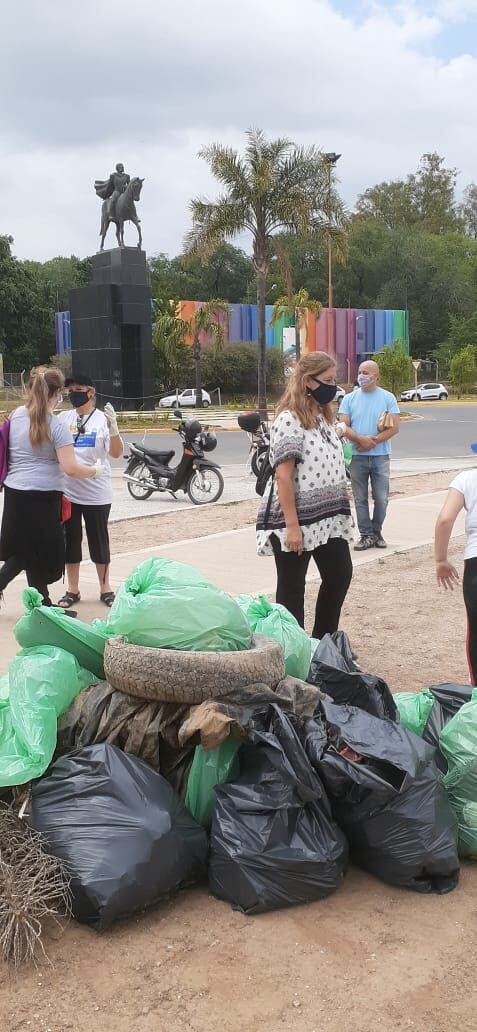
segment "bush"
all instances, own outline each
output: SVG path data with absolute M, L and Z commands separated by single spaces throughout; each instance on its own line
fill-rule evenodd
M 212 390 L 218 386 L 226 396 L 256 396 L 257 389 L 258 355 L 257 347 L 252 344 L 235 344 L 220 350 L 205 347 L 202 352 L 202 375 L 205 389 Z M 280 349 L 271 349 L 267 354 L 267 386 L 269 393 L 273 394 L 282 391 L 284 383 L 284 371 L 283 356 Z

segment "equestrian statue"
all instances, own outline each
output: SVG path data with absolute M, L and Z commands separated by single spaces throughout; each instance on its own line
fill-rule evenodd
M 115 223 L 117 241 L 120 248 L 124 248 L 124 222 L 131 221 L 136 226 L 138 233 L 138 249 L 142 248 L 142 237 L 139 218 L 136 211 L 135 202 L 139 201 L 144 179 L 137 177 L 131 178 L 124 170 L 123 163 L 119 163 L 106 181 L 95 181 L 94 186 L 95 192 L 103 201 L 100 234 L 101 238 L 100 251 L 104 251 L 104 243 L 107 231 L 110 223 Z

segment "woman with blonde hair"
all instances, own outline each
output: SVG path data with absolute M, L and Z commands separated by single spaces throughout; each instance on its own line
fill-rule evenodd
M 51 605 L 48 586 L 63 576 L 65 550 L 63 529 L 61 523 L 62 474 L 80 478 L 93 478 L 101 475 L 102 465 L 87 467 L 75 461 L 72 433 L 52 412 L 61 404 L 64 376 L 58 368 L 41 366 L 32 370 L 28 384 L 26 404 L 16 409 L 11 415 L 8 448 L 8 472 L 4 482 L 4 506 L 0 537 L 0 556 L 4 564 L 0 571 L 0 595 L 11 581 L 22 571 L 26 571 L 28 583 L 40 591 L 46 605 Z
M 312 637 L 322 638 L 325 633 L 337 631 L 342 607 L 352 578 L 352 565 L 349 544 L 353 539 L 353 526 L 341 443 L 334 425 L 333 400 L 336 394 L 336 367 L 334 359 L 321 351 L 303 356 L 299 361 L 277 409 L 277 415 L 271 428 L 270 460 L 274 473 L 270 492 L 266 489 L 257 518 L 257 547 L 259 555 L 274 555 L 277 572 L 276 600 L 287 608 L 304 627 L 305 581 L 309 563 L 312 557 L 322 577 L 316 605 Z

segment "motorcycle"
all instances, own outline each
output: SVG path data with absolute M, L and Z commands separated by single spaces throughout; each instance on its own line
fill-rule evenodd
M 270 432 L 267 423 L 261 420 L 259 412 L 248 412 L 238 416 L 238 423 L 241 429 L 246 432 L 250 442 L 249 456 L 247 463 L 248 470 L 252 470 L 255 476 L 258 477 L 270 444 Z
M 184 491 L 196 506 L 217 501 L 221 497 L 224 487 L 224 482 L 219 465 L 206 458 L 204 453 L 214 450 L 218 444 L 215 433 L 205 430 L 198 420 L 183 420 L 180 410 L 174 410 L 174 416 L 181 421 L 176 429 L 182 440 L 183 453 L 179 463 L 174 467 L 169 466 L 175 454 L 175 450 L 163 451 L 149 448 L 135 443 L 131 444 L 126 469 L 123 476 L 126 481 L 129 493 L 135 500 L 142 501 L 150 497 L 153 492 L 169 493 L 175 499 L 177 491 Z

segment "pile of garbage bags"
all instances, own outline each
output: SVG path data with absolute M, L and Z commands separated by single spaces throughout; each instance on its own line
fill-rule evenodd
M 0 683 L 0 788 L 32 782 L 31 821 L 48 848 L 70 871 L 74 916 L 99 931 L 191 884 L 208 880 L 211 893 L 249 915 L 323 899 L 340 888 L 350 861 L 390 885 L 423 893 L 452 891 L 459 879 L 458 840 L 462 855 L 477 857 L 477 697 L 459 686 L 441 685 L 415 696 L 393 695 L 381 677 L 362 671 L 344 632 L 325 636 L 320 643 L 310 639 L 283 607 L 245 595 L 234 600 L 184 564 L 156 558 L 142 563 L 121 587 L 107 620 L 87 625 L 40 605 L 32 588 L 25 594 L 26 612 L 14 631 L 23 648 Z M 161 700 L 158 667 L 158 696 L 154 701 L 116 690 L 104 680 L 103 656 L 106 640 L 119 634 L 140 648 L 232 653 L 248 649 L 256 631 L 280 642 L 287 674 L 279 684 L 253 683 L 227 692 L 227 663 L 224 655 L 224 693 L 196 705 Z
M 442 784 L 456 817 L 458 825 L 458 841 L 460 856 L 469 859 L 477 859 L 477 690 L 468 685 L 441 684 L 414 695 L 410 693 L 400 693 L 395 696 L 402 723 L 434 747 L 434 757 L 441 776 Z

